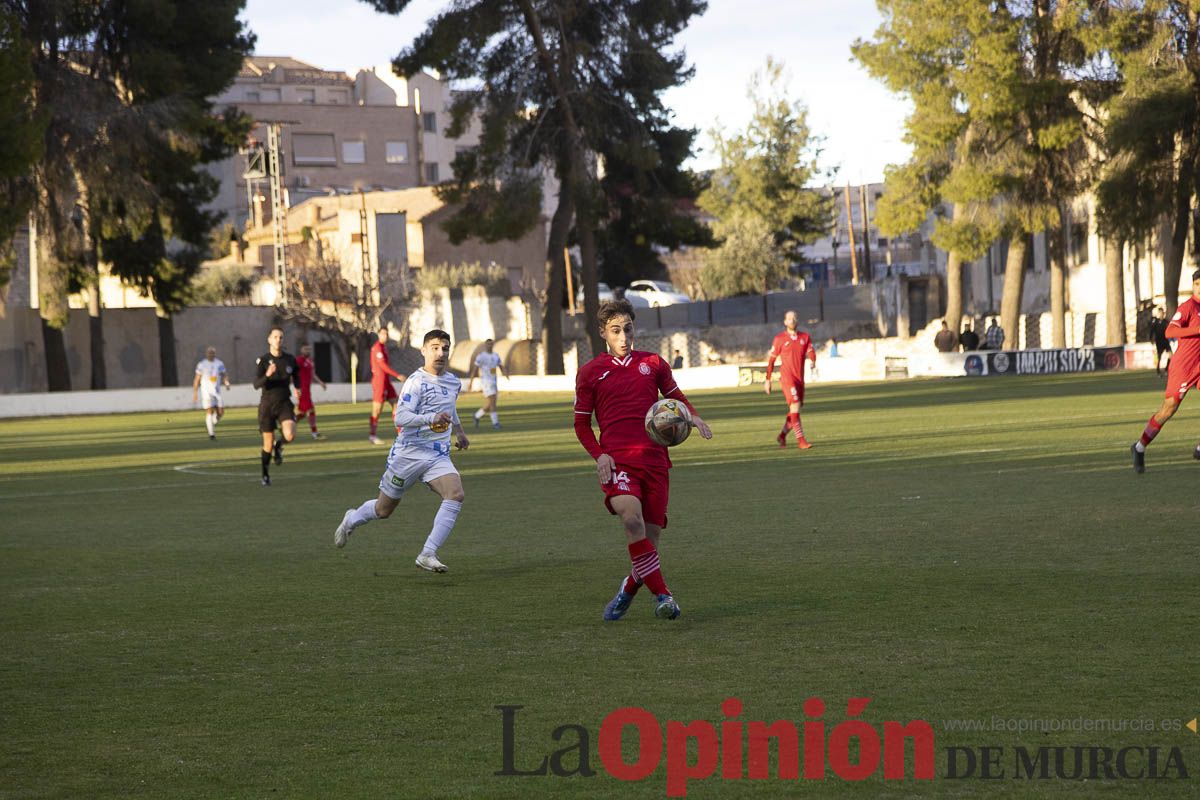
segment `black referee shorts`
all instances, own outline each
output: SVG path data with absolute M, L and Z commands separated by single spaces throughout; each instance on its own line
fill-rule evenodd
M 295 421 L 294 407 L 290 399 L 269 403 L 261 402 L 258 413 L 260 432 L 265 433 L 273 432 L 276 426 L 276 422 Z

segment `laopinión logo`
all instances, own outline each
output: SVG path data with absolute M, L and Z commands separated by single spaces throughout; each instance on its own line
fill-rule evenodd
M 881 773 L 884 780 L 931 779 L 935 778 L 934 731 L 928 721 L 883 722 L 879 729 L 860 717 L 871 702 L 869 698 L 849 698 L 845 709 L 848 719 L 829 728 L 822 719 L 827 707 L 821 698 L 811 697 L 802 705 L 806 718 L 801 725 L 789 720 L 742 722 L 743 704 L 738 698 L 729 697 L 719 707 L 725 718 L 716 724 L 706 720 L 660 722 L 654 714 L 641 707 L 623 707 L 610 712 L 599 724 L 597 749 L 601 768 L 611 777 L 624 781 L 646 781 L 664 762 L 667 797 L 686 797 L 689 781 L 719 777 L 724 780 L 798 780 L 802 772 L 805 780 L 824 780 L 831 774 L 843 780 L 861 781 Z M 550 739 L 562 746 L 538 758 L 518 760 L 515 746 L 517 715 L 522 705 L 498 705 L 502 727 L 502 767 L 495 776 L 522 776 L 593 777 L 591 734 L 583 724 L 563 724 L 554 729 Z M 637 758 L 628 762 L 623 755 L 627 729 L 637 732 Z M 773 742 L 777 755 L 772 776 L 770 751 Z

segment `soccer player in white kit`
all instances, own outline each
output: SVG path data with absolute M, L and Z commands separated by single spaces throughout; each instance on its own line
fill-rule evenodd
M 210 440 L 215 440 L 215 427 L 222 417 L 224 412 L 221 391 L 222 387 L 229 388 L 230 384 L 225 366 L 222 361 L 216 358 L 216 349 L 210 345 L 206 350 L 205 359 L 198 362 L 193 383 L 193 403 L 198 403 L 198 395 L 202 398 L 201 407 L 205 410 L 206 426 Z
M 484 341 L 484 350 L 476 356 L 471 373 L 468 377 L 468 386 L 472 377 L 478 373 L 484 399 L 483 406 L 474 413 L 474 423 L 477 428 L 484 414 L 490 414 L 493 428 L 498 430 L 500 426 L 497 409 L 498 381 L 497 373 L 503 373 L 500 356 L 493 351 L 494 343 L 491 338 Z
M 421 349 L 425 365 L 411 374 L 402 387 L 394 419 L 398 434 L 390 450 L 386 469 L 380 481 L 378 498 L 367 500 L 357 508 L 347 510 L 334 535 L 334 544 L 341 548 L 355 529 L 375 519 L 385 519 L 393 513 L 408 488 L 421 480 L 440 496 L 442 501 L 424 546 L 415 563 L 419 568 L 443 574 L 448 569 L 436 556 L 452 531 L 465 497 L 460 475 L 450 458 L 451 432 L 456 437 L 456 449 L 467 449 L 469 442 L 456 411 L 456 401 L 461 389 L 461 381 L 446 369 L 451 343 L 449 333 L 434 329 L 425 335 Z

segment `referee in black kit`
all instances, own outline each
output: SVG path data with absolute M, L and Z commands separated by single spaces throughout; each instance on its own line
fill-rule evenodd
M 258 416 L 262 442 L 261 462 L 262 466 L 262 486 L 270 486 L 269 465 L 272 455 L 277 465 L 282 463 L 283 442 L 292 442 L 295 432 L 295 415 L 291 397 L 291 386 L 299 388 L 300 384 L 296 361 L 292 355 L 282 351 L 283 329 L 273 326 L 268 336 L 269 351 L 256 360 L 256 376 L 253 382 L 254 388 L 262 390 Z M 282 439 L 274 439 L 274 433 L 277 421 L 282 435 Z

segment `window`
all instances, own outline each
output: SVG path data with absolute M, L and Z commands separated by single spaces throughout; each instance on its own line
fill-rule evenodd
M 293 163 L 297 165 L 337 165 L 334 137 L 333 134 L 323 134 L 297 133 L 292 135 Z
M 297 100 L 302 104 L 315 104 L 315 89 L 302 89 L 297 89 Z
M 255 91 L 247 91 L 245 98 L 247 102 L 251 102 L 256 103 L 260 102 L 260 96 L 259 92 Z
M 427 183 L 435 184 L 439 182 L 439 171 L 437 163 L 425 163 L 425 178 Z
M 263 88 L 261 91 L 262 102 L 267 103 L 279 103 L 281 99 L 280 89 L 276 88 Z
M 422 122 L 424 131 L 437 134 L 436 112 L 422 112 Z
M 365 163 L 365 142 L 361 140 L 350 140 L 342 142 L 342 162 L 345 164 L 360 164 Z
M 409 162 L 408 149 L 408 142 L 403 142 L 390 141 L 386 143 L 386 162 L 390 164 L 405 164 Z
M 1088 250 L 1088 222 L 1086 220 L 1079 222 L 1073 222 L 1070 226 L 1070 242 L 1071 264 L 1077 266 L 1086 264 L 1090 261 Z
M 330 90 L 328 93 L 328 101 L 330 104 L 341 105 L 349 104 L 349 93 L 345 90 Z

